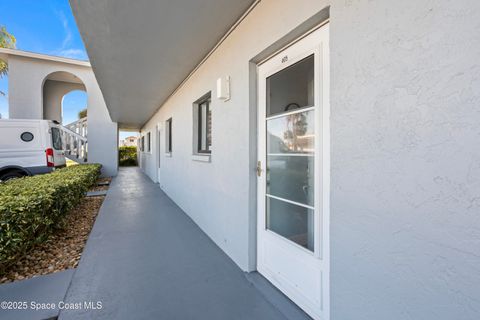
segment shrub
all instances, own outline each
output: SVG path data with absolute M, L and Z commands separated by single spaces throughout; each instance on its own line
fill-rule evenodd
M 137 164 L 137 148 L 134 146 L 123 146 L 119 147 L 119 165 L 122 166 L 136 166 Z
M 78 112 L 78 118 L 81 119 L 87 117 L 88 109 L 86 108 Z
M 63 217 L 81 200 L 85 193 L 96 181 L 100 174 L 101 164 L 86 164 L 63 168 L 47 174 L 10 180 L 0 185 L 0 275 L 14 261 L 25 254 L 31 247 L 46 240 L 51 232 L 60 224 Z

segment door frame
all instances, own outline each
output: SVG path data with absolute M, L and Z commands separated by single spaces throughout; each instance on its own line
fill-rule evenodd
M 162 126 L 160 122 L 155 126 L 156 150 L 156 155 L 155 170 L 157 181 L 157 182 L 161 188 L 161 169 L 160 171 L 161 165 L 161 150 Z
M 319 69 L 315 74 L 315 130 L 322 130 L 316 132 L 315 147 L 315 182 L 316 190 L 321 189 L 321 196 L 315 196 L 315 217 L 318 217 L 319 223 L 315 223 L 315 247 L 319 249 L 313 253 L 314 257 L 322 260 L 321 279 L 321 300 L 322 310 L 320 314 L 308 303 L 301 303 L 298 293 L 283 287 L 272 274 L 266 278 L 314 318 L 326 320 L 330 319 L 330 237 L 329 233 L 330 221 L 330 115 L 329 92 L 330 85 L 329 60 L 329 23 L 318 26 L 305 34 L 280 51 L 257 64 L 257 161 L 261 161 L 262 178 L 257 178 L 257 260 L 257 270 L 265 274 L 265 270 L 262 270 L 262 239 L 261 232 L 265 232 L 265 198 L 266 186 L 265 182 L 266 156 L 266 141 L 260 141 L 266 129 L 266 117 L 265 110 L 260 110 L 266 106 L 264 97 L 260 97 L 261 92 L 266 93 L 266 90 L 260 90 L 261 80 L 298 62 L 311 54 L 315 54 L 315 67 Z M 261 74 L 258 67 L 271 63 L 273 68 L 265 67 L 269 70 Z M 292 59 L 279 63 L 286 56 L 292 56 Z M 290 241 L 280 236 L 275 234 L 280 241 Z M 319 43 L 311 42 L 320 39 Z M 298 246 L 299 250 L 307 250 Z M 308 40 L 302 42 L 303 38 Z

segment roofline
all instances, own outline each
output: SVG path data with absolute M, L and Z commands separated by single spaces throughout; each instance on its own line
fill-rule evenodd
M 92 67 L 89 61 L 78 60 L 74 59 L 55 56 L 26 51 L 18 50 L 16 49 L 0 48 L 0 57 L 3 56 L 10 56 L 16 56 L 34 59 L 44 60 L 57 62 L 75 65 L 87 67 Z

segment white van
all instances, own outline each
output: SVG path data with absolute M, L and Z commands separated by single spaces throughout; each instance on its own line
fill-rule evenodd
M 62 137 L 60 126 L 56 122 L 48 120 L 31 120 L 9 119 L 0 119 L 0 181 L 4 181 L 9 179 L 26 176 L 51 172 L 57 168 L 64 167 L 66 163 L 64 152 L 62 149 Z

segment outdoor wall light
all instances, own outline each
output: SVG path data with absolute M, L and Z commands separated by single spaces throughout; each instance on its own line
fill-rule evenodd
M 224 76 L 226 77 L 221 77 L 217 79 L 217 98 L 224 101 L 228 101 L 230 98 L 230 76 Z

